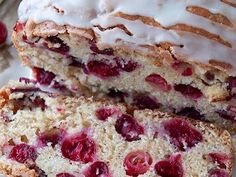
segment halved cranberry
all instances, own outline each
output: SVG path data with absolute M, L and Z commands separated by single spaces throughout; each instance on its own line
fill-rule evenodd
M 227 154 L 221 153 L 210 153 L 207 155 L 207 159 L 210 161 L 214 163 L 217 163 L 218 164 L 220 168 L 226 168 L 226 164 L 225 163 L 229 160 L 229 156 Z
M 9 155 L 9 158 L 16 161 L 20 163 L 25 163 L 35 161 L 37 157 L 37 153 L 35 148 L 29 145 L 25 144 L 17 144 L 19 145 L 15 145 L 11 151 Z
M 171 90 L 171 85 L 169 85 L 165 79 L 161 76 L 158 74 L 152 74 L 148 76 L 145 79 L 145 81 L 161 90 L 165 92 L 167 92 Z
M 95 156 L 96 150 L 95 142 L 90 138 L 89 138 L 87 134 L 83 133 L 80 133 L 66 138 L 63 142 L 61 148 L 62 153 L 64 157 L 74 161 L 80 161 L 84 163 L 92 162 L 93 161 Z
M 154 98 L 150 97 L 149 95 L 143 94 L 139 94 L 135 96 L 133 101 L 134 102 L 132 103 L 140 109 L 156 109 L 160 108 L 161 104 Z
M 46 43 L 44 43 L 44 46 L 48 49 L 55 52 L 59 53 L 63 55 L 66 55 L 70 50 L 69 46 L 64 43 L 59 37 L 55 36 L 51 36 L 47 38 L 46 41 L 48 41 L 54 44 L 60 44 L 60 46 L 56 48 L 54 47 L 55 48 L 50 48 L 48 44 Z
M 38 83 L 44 85 L 50 85 L 52 81 L 56 76 L 52 72 L 46 71 L 45 70 L 40 68 L 34 67 L 33 70 L 35 77 Z
M 162 177 L 183 177 L 184 174 L 181 159 L 181 154 L 176 154 L 178 155 L 173 155 L 168 158 L 168 159 L 161 161 L 157 162 L 154 167 L 157 174 L 161 176 Z
M 219 115 L 220 116 L 225 119 L 227 120 L 236 121 L 236 107 L 234 106 L 228 106 L 227 111 L 223 110 L 221 111 L 217 111 L 217 112 Z
M 184 108 L 180 111 L 177 113 L 175 114 L 179 115 L 184 116 L 198 120 L 202 120 L 205 121 L 205 119 L 204 115 L 200 114 L 201 113 L 194 108 L 192 107 L 187 107 L 185 108 Z
M 196 100 L 203 96 L 202 92 L 197 88 L 193 87 L 189 85 L 181 84 L 177 85 L 174 86 L 176 87 L 174 87 L 176 91 L 180 92 L 182 94 L 186 97 L 190 98 L 194 100 Z
M 123 167 L 124 165 L 125 170 L 127 175 L 132 176 L 137 176 L 143 174 L 145 174 L 149 169 L 152 163 L 153 162 L 151 157 L 149 153 L 139 150 L 137 151 L 131 152 L 125 157 Z
M 41 108 L 43 110 L 45 110 L 47 107 L 46 103 L 45 105 L 45 100 L 43 98 L 36 96 L 38 97 L 35 97 L 33 101 L 32 101 L 35 106 Z
M 182 76 L 190 76 L 194 73 L 193 72 L 192 68 L 189 67 L 187 68 L 182 72 Z
M 228 82 L 229 87 L 228 85 L 228 88 L 232 91 L 235 87 L 236 89 L 236 77 L 229 77 L 227 82 Z
M 111 176 L 109 174 L 109 170 L 108 165 L 104 162 L 99 161 L 95 162 L 86 170 L 84 174 L 85 176 L 86 177 L 107 177 Z
M 118 67 L 122 70 L 127 72 L 131 72 L 135 70 L 137 68 L 138 64 L 139 63 L 132 61 L 134 60 L 127 60 L 127 61 L 124 59 L 120 57 L 117 57 L 113 59 L 115 60 Z
M 191 76 L 193 73 L 193 69 L 190 67 L 188 67 L 188 64 L 181 61 L 176 61 L 176 62 L 172 64 L 172 68 L 175 70 L 177 70 L 180 74 L 181 72 L 182 76 Z
M 107 61 L 108 62 L 100 61 L 93 60 L 93 61 L 88 62 L 87 67 L 90 73 L 91 73 L 101 78 L 105 78 L 110 77 L 119 76 L 119 74 L 120 74 L 118 69 L 117 66 L 115 66 Z
M 179 119 L 180 118 L 175 118 L 170 120 L 169 120 L 162 123 L 164 130 L 170 138 L 171 143 L 173 143 L 179 150 L 184 151 L 188 148 L 192 148 L 193 147 L 204 139 L 201 133 L 193 127 L 190 123 L 185 120 Z
M 53 147 L 57 144 L 61 144 L 61 143 L 64 138 L 66 134 L 66 132 L 65 131 L 61 129 L 54 128 L 52 129 L 47 131 L 40 134 L 38 138 L 38 145 L 41 147 L 47 146 L 49 142 L 50 143 L 51 143 L 52 148 Z
M 119 110 L 115 108 L 102 108 L 97 110 L 96 111 L 96 116 L 99 120 L 103 120 L 104 121 L 109 117 L 111 116 Z
M 225 170 L 221 169 L 213 168 L 215 169 L 211 169 L 209 172 L 209 177 L 229 177 L 229 175 Z
M 139 124 L 132 116 L 123 114 L 117 120 L 115 126 L 116 131 L 124 137 L 126 141 L 135 141 L 140 139 L 139 135 L 144 134 L 144 128 L 140 125 Z
M 18 33 L 19 32 L 23 30 L 25 25 L 25 23 L 23 23 L 17 22 L 14 27 L 13 30 Z
M 113 49 L 110 48 L 102 50 L 99 50 L 96 44 L 94 43 L 92 43 L 90 47 L 90 48 L 94 53 L 99 54 L 106 55 L 110 56 L 114 54 L 114 53 Z
M 6 41 L 8 33 L 6 25 L 2 22 L 0 20 L 0 46 L 2 44 Z
M 69 173 L 60 173 L 55 176 L 57 177 L 75 177 L 75 176 Z

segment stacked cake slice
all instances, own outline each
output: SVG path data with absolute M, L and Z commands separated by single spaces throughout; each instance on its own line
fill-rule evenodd
M 169 112 L 215 123 L 235 133 L 236 127 L 235 121 L 236 113 L 235 109 L 236 65 L 235 59 L 236 53 L 236 5 L 227 1 L 218 1 L 210 2 L 206 0 L 194 1 L 171 1 L 165 2 L 161 0 L 141 0 L 137 1 L 124 0 L 120 1 L 112 0 L 80 1 L 76 3 L 72 0 L 64 2 L 40 1 L 36 0 L 30 1 L 24 0 L 19 9 L 20 22 L 16 24 L 13 39 L 23 63 L 34 70 L 36 79 L 40 83 L 61 89 L 66 87 L 74 93 L 80 93 L 102 97 L 109 96 L 140 108 L 162 109 Z
M 51 177 L 75 177 L 79 176 L 90 177 L 111 177 L 140 176 L 152 177 L 156 176 L 169 177 L 186 177 L 195 176 L 204 177 L 208 176 L 213 177 L 221 177 L 232 176 L 233 162 L 233 148 L 230 136 L 228 132 L 215 127 L 213 125 L 157 111 L 143 110 L 128 111 L 122 104 L 115 104 L 105 101 L 95 101 L 81 97 L 67 97 L 41 91 L 36 85 L 12 82 L 1 90 L 1 118 L 0 123 L 1 130 L 0 135 L 0 173 L 6 176 L 42 177 L 46 176 Z

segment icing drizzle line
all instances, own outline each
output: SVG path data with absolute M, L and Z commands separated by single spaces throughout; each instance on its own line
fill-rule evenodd
M 174 54 L 182 56 L 192 61 L 203 63 L 208 63 L 213 60 L 230 64 L 232 67 L 229 73 L 236 76 L 236 7 L 229 5 L 231 3 L 236 4 L 235 0 L 146 0 L 56 0 L 23 0 L 18 11 L 20 21 L 25 21 L 31 19 L 38 23 L 49 20 L 61 25 L 67 24 L 82 28 L 92 28 L 95 32 L 101 38 L 100 42 L 112 45 L 117 45 L 117 40 L 121 40 L 125 43 L 132 43 L 136 45 L 145 45 L 143 44 L 154 45 L 163 42 L 167 42 L 183 46 L 184 47 L 173 46 L 171 47 Z M 182 29 L 175 25 L 187 25 L 187 27 L 194 27 L 195 33 Z M 109 28 L 109 27 L 122 24 L 132 35 L 130 35 L 120 28 Z M 141 16 L 154 21 L 156 25 L 151 25 L 150 23 L 146 23 L 139 18 Z M 201 14 L 194 13 L 195 8 L 200 8 L 201 12 L 205 12 L 209 14 L 208 18 Z M 125 18 L 116 14 L 126 14 L 137 19 Z M 213 38 L 202 35 L 205 34 L 205 32 Z M 222 18 L 228 23 L 222 23 Z M 102 30 L 96 26 L 98 26 L 107 30 Z M 217 15 L 218 18 L 213 18 Z

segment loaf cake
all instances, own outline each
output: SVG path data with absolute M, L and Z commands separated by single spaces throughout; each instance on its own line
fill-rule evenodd
M 213 124 L 207 123 L 157 111 L 152 111 L 147 109 L 131 111 L 120 103 L 115 104 L 109 101 L 95 101 L 91 98 L 62 96 L 58 94 L 45 92 L 41 90 L 29 80 L 22 80 L 22 82 L 11 82 L 0 91 L 0 113 L 1 117 L 0 122 L 0 174 L 9 177 L 75 177 L 79 176 L 88 177 L 117 177 L 134 176 L 153 177 L 157 176 L 166 177 L 188 177 L 192 176 L 205 177 L 232 177 L 233 161 L 233 148 L 230 135 L 228 131 L 217 128 Z
M 136 107 L 141 108 L 158 109 L 214 123 L 235 133 L 236 127 L 236 104 L 235 100 L 236 82 L 236 2 L 227 0 L 210 1 L 206 0 L 191 0 L 187 1 L 171 0 L 164 1 L 160 0 L 77 0 L 62 0 L 58 1 L 46 0 L 23 0 L 19 8 L 19 20 L 14 29 L 13 40 L 21 58 L 23 64 L 32 68 L 36 79 L 40 84 L 58 88 L 66 88 L 76 94 L 93 95 L 99 98 L 108 96 Z

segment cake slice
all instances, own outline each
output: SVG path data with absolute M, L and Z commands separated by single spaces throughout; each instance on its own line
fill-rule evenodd
M 42 91 L 27 80 L 27 84 L 20 82 L 11 82 L 1 90 L 0 130 L 0 174 L 11 177 L 75 177 L 79 176 L 90 177 L 119 177 L 134 176 L 153 177 L 157 176 L 166 177 L 188 177 L 192 176 L 207 177 L 233 177 L 233 148 L 230 135 L 227 131 L 215 127 L 214 125 L 194 120 L 190 120 L 182 117 L 157 111 L 145 110 L 141 110 L 129 111 L 125 106 L 105 101 L 95 101 L 91 98 L 77 97 L 67 97 Z
M 236 76 L 236 3 L 227 0 L 215 1 L 202 0 L 178 1 L 165 2 L 161 0 L 141 0 L 137 1 L 131 0 L 111 0 L 81 1 L 68 0 L 64 1 L 36 0 L 23 0 L 19 9 L 19 21 L 16 25 L 13 35 L 13 40 L 24 65 L 31 67 L 34 71 L 37 82 L 54 87 L 66 87 L 74 93 L 80 93 L 102 97 L 109 96 L 139 108 L 161 109 L 170 112 L 198 119 L 212 122 L 235 133 L 236 127 L 236 104 L 235 100 Z

